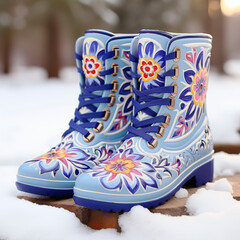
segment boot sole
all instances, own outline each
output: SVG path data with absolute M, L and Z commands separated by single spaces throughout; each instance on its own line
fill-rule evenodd
M 136 203 L 137 204 L 131 203 L 132 204 L 126 203 L 120 203 L 106 202 L 89 199 L 79 197 L 75 195 L 74 194 L 73 198 L 76 204 L 89 208 L 94 209 L 105 211 L 122 212 L 126 212 L 130 210 L 133 206 L 140 205 L 146 208 L 154 208 L 164 203 L 168 200 L 172 198 L 178 190 L 186 184 L 190 182 L 192 186 L 198 187 L 212 181 L 213 179 L 213 159 L 210 160 L 210 161 L 194 170 L 193 172 L 186 176 L 182 182 L 178 185 L 170 192 L 166 195 L 155 200 L 146 202 Z
M 73 189 L 57 189 L 45 188 L 34 186 L 29 185 L 18 182 L 16 182 L 16 186 L 19 191 L 27 192 L 28 193 L 40 195 L 49 197 L 62 198 L 67 198 L 72 197 L 73 193 Z

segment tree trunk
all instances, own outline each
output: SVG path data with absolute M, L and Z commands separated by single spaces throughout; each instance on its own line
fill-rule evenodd
M 11 29 L 9 28 L 5 28 L 4 30 L 3 28 L 2 39 L 3 46 L 2 51 L 2 56 L 3 72 L 4 74 L 8 74 L 10 71 L 10 61 L 11 43 Z
M 219 7 L 217 8 L 215 13 L 212 18 L 211 25 L 211 33 L 213 37 L 213 47 L 212 52 L 213 52 L 212 56 L 212 60 L 213 66 L 215 66 L 219 73 L 225 73 L 224 70 L 224 64 L 226 60 L 225 45 L 224 27 L 224 23 L 225 23 L 223 14 L 220 7 L 220 0 L 218 0 L 218 5 Z
M 55 14 L 51 12 L 48 17 L 47 24 L 47 43 L 46 62 L 46 68 L 48 73 L 48 77 L 51 78 L 53 77 L 58 78 L 59 76 L 60 65 L 59 54 L 59 32 L 57 19 L 56 14 Z

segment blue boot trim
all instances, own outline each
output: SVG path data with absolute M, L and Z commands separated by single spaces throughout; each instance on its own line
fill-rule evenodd
M 156 200 L 152 201 L 137 203 L 136 203 L 131 204 L 125 203 L 103 202 L 89 199 L 82 198 L 75 195 L 74 194 L 73 198 L 76 204 L 82 206 L 93 209 L 99 209 L 103 211 L 108 211 L 119 212 L 123 211 L 125 212 L 130 210 L 133 206 L 140 205 L 147 208 L 153 208 L 164 203 L 168 200 L 172 198 L 178 190 L 186 184 L 186 183 L 190 182 L 195 185 L 194 186 L 198 187 L 212 181 L 213 179 L 213 158 L 211 161 L 203 165 L 197 169 L 189 175 L 177 186 L 169 193 L 166 195 Z
M 53 189 L 38 187 L 25 184 L 17 182 L 16 181 L 16 186 L 19 191 L 27 192 L 28 193 L 40 195 L 52 197 L 57 197 L 65 198 L 72 197 L 73 193 L 73 189 Z

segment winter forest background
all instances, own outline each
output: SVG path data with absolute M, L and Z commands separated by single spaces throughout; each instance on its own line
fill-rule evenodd
M 7 0 L 9 1 L 0 0 L 0 54 L 1 58 L 0 65 L 0 70 L 4 73 L 8 73 L 18 66 L 40 66 L 47 70 L 48 77 L 58 77 L 60 68 L 74 65 L 74 43 L 78 36 L 83 35 L 85 30 L 91 28 L 100 28 L 115 32 L 126 33 L 136 33 L 141 29 L 145 28 L 158 29 L 176 32 L 205 32 L 213 35 L 213 50 L 211 64 L 221 73 L 229 71 L 224 68 L 224 63 L 230 59 L 240 59 L 240 33 L 239 28 L 240 16 L 239 14 L 240 4 L 238 0 L 183 0 L 179 1 L 173 0 Z

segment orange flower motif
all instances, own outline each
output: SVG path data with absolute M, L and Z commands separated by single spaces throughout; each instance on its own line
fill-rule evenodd
M 52 161 L 56 160 L 61 161 L 68 169 L 68 162 L 66 158 L 70 158 L 75 156 L 78 154 L 74 153 L 70 153 L 66 152 L 67 151 L 63 149 L 61 150 L 57 148 L 57 149 L 51 151 L 46 153 L 45 154 L 40 156 L 39 159 L 44 159 L 46 160 L 46 164 L 50 164 Z
M 92 55 L 91 56 L 85 55 L 83 59 L 83 65 L 82 63 L 83 70 L 87 78 L 93 78 L 98 76 L 99 72 L 102 68 L 102 63 L 99 61 L 98 61 L 96 57 Z
M 193 101 L 195 105 L 200 104 L 198 105 L 202 106 L 205 100 L 207 90 L 208 78 L 208 73 L 206 69 L 204 68 L 203 68 L 199 70 L 200 71 L 196 73 L 193 79 L 193 82 L 191 86 L 191 91 L 193 95 Z
M 140 72 L 142 79 L 145 82 L 149 82 L 147 81 L 155 79 L 157 78 L 157 74 L 161 71 L 161 68 L 159 64 L 155 62 L 153 58 L 147 58 L 149 59 L 141 58 L 139 62 L 138 69 L 139 73 Z
M 111 172 L 115 174 L 120 174 L 120 173 L 124 174 L 128 174 L 132 171 L 130 170 L 135 167 L 135 165 L 131 159 L 116 159 L 118 160 L 110 161 L 110 163 L 105 166 L 105 170 Z
M 53 150 L 53 151 L 46 153 L 40 157 L 43 159 L 49 160 L 58 159 L 64 158 L 66 155 L 65 150 L 58 150 L 60 151 Z

